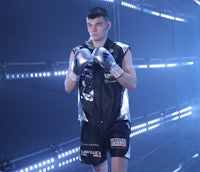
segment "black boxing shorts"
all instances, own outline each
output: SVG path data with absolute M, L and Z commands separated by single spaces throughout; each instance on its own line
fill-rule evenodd
M 115 121 L 117 122 L 110 126 L 110 128 L 105 131 L 104 132 L 102 128 L 95 126 L 88 122 L 83 122 L 81 131 L 80 156 L 81 162 L 87 164 L 91 164 L 95 166 L 98 165 L 103 162 L 108 158 L 106 156 L 109 151 L 111 157 L 124 157 L 129 159 L 130 157 L 130 135 L 131 129 L 130 122 L 126 121 Z

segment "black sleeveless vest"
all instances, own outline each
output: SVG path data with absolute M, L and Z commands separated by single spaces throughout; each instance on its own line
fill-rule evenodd
M 99 64 L 94 62 L 95 63 L 88 64 L 84 69 L 80 78 L 78 92 L 78 113 L 80 121 L 90 122 L 93 124 L 98 126 L 103 124 L 105 128 L 108 127 L 117 120 L 130 120 L 129 102 L 128 95 L 128 90 L 120 85 L 118 81 L 107 71 L 104 70 Z M 122 67 L 122 61 L 127 51 L 130 47 L 127 45 L 120 42 L 114 42 L 109 39 L 108 38 L 104 46 L 107 50 L 108 49 L 115 59 L 117 64 Z M 92 52 L 94 48 L 89 40 L 83 44 L 74 48 L 73 51 L 75 52 L 81 48 L 88 48 Z

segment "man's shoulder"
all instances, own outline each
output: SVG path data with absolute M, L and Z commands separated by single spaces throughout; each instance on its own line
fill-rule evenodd
M 73 50 L 75 52 L 80 49 L 83 48 L 94 49 L 94 47 L 92 45 L 91 41 L 89 40 L 87 41 L 86 41 L 74 47 Z
M 123 51 L 124 53 L 128 52 L 126 51 L 131 47 L 127 44 L 119 41 L 115 41 L 114 44 L 114 46 L 116 46 L 120 47 Z
M 72 49 L 75 54 L 78 50 L 79 50 L 84 47 L 83 44 L 80 44 L 74 47 L 72 48 L 74 49 Z
M 126 48 L 130 47 L 128 44 L 118 41 L 115 41 L 114 43 L 119 46 L 122 47 L 128 47 Z
M 83 47 L 83 45 L 81 44 L 78 45 L 73 47 L 73 49 L 79 49 Z

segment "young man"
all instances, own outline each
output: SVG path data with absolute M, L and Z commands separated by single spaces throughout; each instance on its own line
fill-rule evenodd
M 71 93 L 76 87 L 78 84 L 78 107 L 79 119 L 81 122 L 81 139 L 80 152 L 81 162 L 92 165 L 94 172 L 108 172 L 107 155 L 109 151 L 111 159 L 111 167 L 113 172 L 127 172 L 128 159 L 130 158 L 130 140 L 129 136 L 130 132 L 130 118 L 128 94 L 128 89 L 131 90 L 135 89 L 136 85 L 136 75 L 132 61 L 132 56 L 129 45 L 119 42 L 114 42 L 108 38 L 108 32 L 111 27 L 111 23 L 109 20 L 107 11 L 104 8 L 96 7 L 88 11 L 86 19 L 87 27 L 90 36 L 89 40 L 74 48 L 71 52 L 69 66 L 65 82 L 65 89 L 67 93 Z

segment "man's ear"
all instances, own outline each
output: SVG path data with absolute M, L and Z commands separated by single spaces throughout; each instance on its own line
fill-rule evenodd
M 108 30 L 111 28 L 112 24 L 109 20 L 107 24 L 108 26 Z

